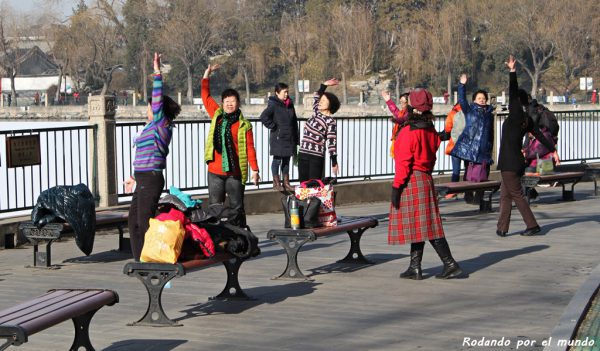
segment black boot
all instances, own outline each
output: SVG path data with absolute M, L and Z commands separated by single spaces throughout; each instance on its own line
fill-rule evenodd
M 411 243 L 411 251 L 410 253 L 411 259 L 409 268 L 403 273 L 400 274 L 400 278 L 418 280 L 422 280 L 422 275 L 421 262 L 423 254 L 424 242 L 418 243 Z
M 441 238 L 439 239 L 430 240 L 430 241 L 444 265 L 443 270 L 441 274 L 436 275 L 436 278 L 441 279 L 448 279 L 453 278 L 459 276 L 462 272 L 462 270 L 452 256 L 447 242 L 445 238 Z

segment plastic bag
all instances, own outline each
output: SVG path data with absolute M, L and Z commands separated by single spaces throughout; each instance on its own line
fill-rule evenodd
M 157 219 L 151 218 L 149 228 L 145 235 L 144 245 L 142 251 L 140 259 L 143 262 L 166 263 L 176 263 L 181 251 L 185 233 L 183 225 L 180 221 L 167 220 L 163 221 Z

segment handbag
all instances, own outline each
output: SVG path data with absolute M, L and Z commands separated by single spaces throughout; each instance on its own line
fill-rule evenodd
M 466 180 L 472 182 L 483 182 L 488 180 L 487 167 L 486 161 L 480 164 L 471 162 L 468 165 L 466 173 Z
M 337 217 L 334 206 L 334 202 L 335 198 L 332 183 L 324 184 L 322 180 L 318 179 L 313 179 L 301 183 L 295 189 L 295 195 L 300 200 L 304 200 L 311 197 L 315 197 L 319 199 L 321 203 L 319 214 L 319 223 L 323 226 L 337 226 Z
M 149 228 L 145 234 L 145 238 L 140 260 L 143 262 L 166 263 L 176 263 L 181 252 L 185 234 L 185 230 L 181 221 L 169 220 L 163 220 L 152 218 L 149 221 Z
M 552 159 L 540 159 L 538 154 L 537 157 L 536 172 L 540 175 L 545 175 L 554 173 L 554 164 Z
M 319 219 L 319 212 L 321 207 L 321 203 L 319 199 L 315 197 L 311 197 L 304 200 L 297 200 L 300 213 L 300 228 L 314 228 L 320 226 Z M 294 195 L 289 195 L 281 198 L 282 205 L 284 212 L 285 219 L 284 226 L 286 228 L 291 228 L 290 219 L 290 212 L 292 199 Z

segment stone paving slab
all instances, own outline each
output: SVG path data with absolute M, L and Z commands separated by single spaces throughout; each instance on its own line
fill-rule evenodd
M 91 339 L 97 350 L 384 350 L 516 350 L 517 341 L 530 346 L 520 346 L 517 350 L 542 350 L 542 341 L 547 339 L 573 295 L 600 261 L 598 254 L 599 244 L 600 200 L 592 194 L 592 183 L 577 185 L 576 202 L 559 202 L 560 188 L 540 188 L 540 202 L 533 204 L 533 209 L 546 235 L 522 238 L 517 232 L 525 229 L 518 212 L 514 208 L 509 236 L 502 238 L 495 236 L 497 213 L 477 214 L 478 208 L 457 200 L 443 200 L 441 207 L 447 237 L 454 255 L 466 273 L 462 279 L 441 281 L 432 277 L 443 268 L 432 247 L 427 243 L 423 261 L 425 281 L 399 280 L 398 274 L 408 266 L 409 246 L 387 246 L 387 222 L 367 231 L 363 237 L 362 250 L 368 259 L 376 261 L 374 265 L 345 266 L 334 263 L 346 255 L 350 243 L 345 234 L 320 239 L 305 245 L 299 255 L 299 264 L 304 273 L 312 274 L 313 282 L 301 283 L 269 279 L 283 271 L 286 259 L 282 247 L 266 239 L 266 231 L 282 224 L 282 214 L 250 215 L 249 224 L 260 239 L 261 255 L 243 264 L 240 271 L 240 284 L 255 301 L 208 301 L 208 297 L 218 294 L 226 284 L 225 268 L 217 266 L 172 280 L 172 288 L 164 290 L 163 301 L 166 314 L 185 326 L 173 328 L 131 327 L 125 325 L 140 318 L 146 309 L 147 295 L 141 282 L 123 274 L 121 270 L 130 257 L 114 251 L 118 243 L 116 231 L 97 236 L 93 254 L 84 258 L 72 239 L 53 244 L 53 261 L 62 267 L 56 270 L 24 268 L 33 261 L 31 247 L 0 251 L 0 309 L 39 295 L 51 288 L 109 288 L 119 292 L 120 303 L 102 308 L 91 321 Z M 72 323 L 66 322 L 35 335 L 17 350 L 65 350 L 71 345 L 73 333 Z M 389 203 L 371 203 L 337 208 L 340 215 L 379 214 L 389 212 Z M 473 342 L 503 340 L 511 345 L 500 347 L 470 346 L 464 342 L 467 337 Z

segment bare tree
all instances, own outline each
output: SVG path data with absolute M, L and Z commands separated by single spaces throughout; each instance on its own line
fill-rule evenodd
M 453 2 L 436 2 L 432 3 L 424 10 L 421 13 L 423 17 L 423 28 L 431 45 L 433 52 L 439 61 L 439 65 L 443 67 L 443 71 L 446 76 L 447 89 L 448 93 L 452 91 L 453 75 L 455 68 L 460 64 L 461 60 L 464 56 L 464 41 L 466 37 L 465 22 L 461 19 L 464 15 L 464 9 L 461 3 Z
M 191 104 L 193 96 L 193 74 L 201 63 L 207 61 L 207 53 L 217 44 L 219 37 L 219 29 L 221 21 L 216 3 L 210 0 L 181 0 L 167 5 L 164 11 L 167 15 L 156 34 L 160 45 L 166 52 L 170 58 L 178 59 L 185 67 L 187 79 L 187 100 Z
M 25 51 L 20 49 L 20 45 L 22 38 L 23 24 L 17 15 L 13 12 L 11 8 L 2 3 L 2 7 L 0 15 L 0 67 L 10 80 L 10 85 L 12 104 L 17 105 L 17 96 L 15 88 L 15 79 L 18 74 L 22 55 Z
M 311 35 L 306 29 L 305 24 L 308 19 L 304 16 L 293 16 L 284 11 L 281 20 L 281 25 L 279 39 L 279 48 L 286 60 L 293 66 L 295 98 L 296 103 L 300 101 L 300 93 L 298 89 L 298 82 L 300 78 L 300 69 L 302 64 L 306 62 L 311 45 Z

